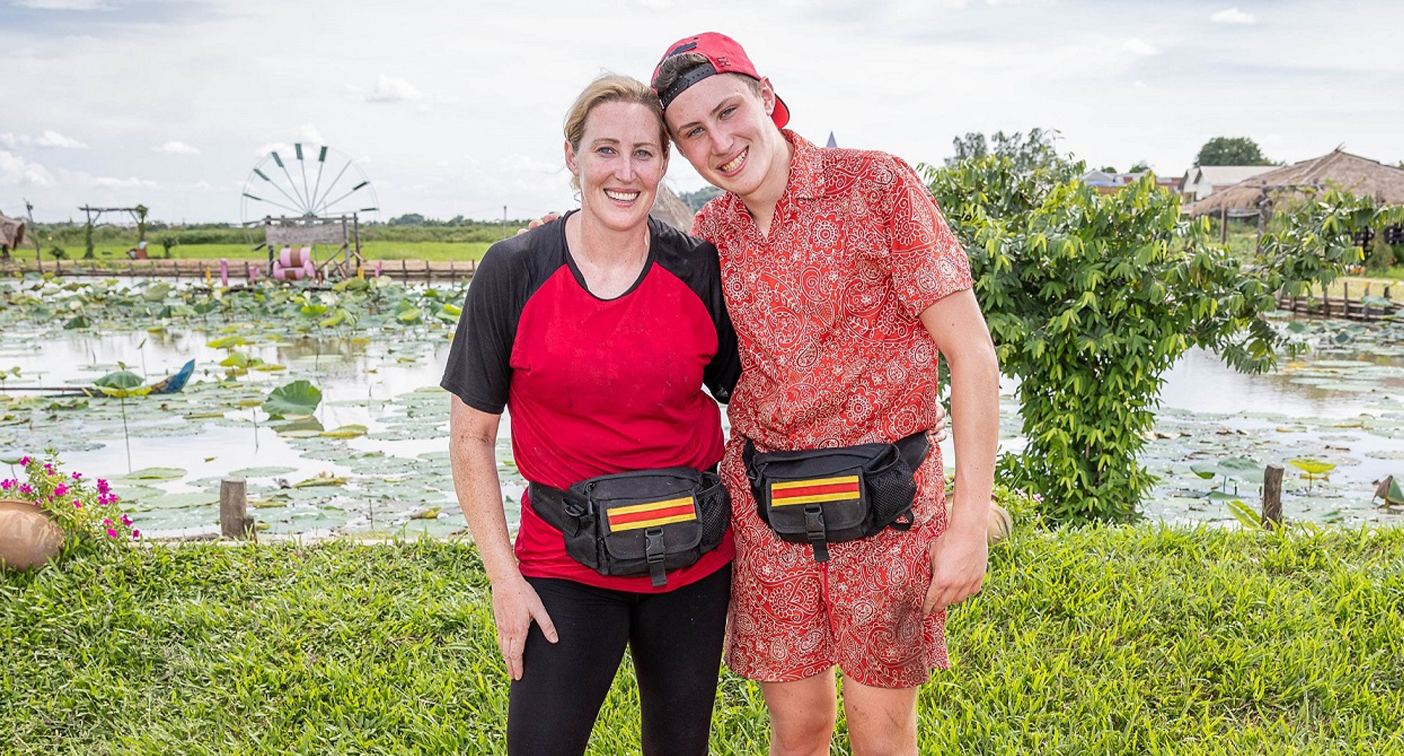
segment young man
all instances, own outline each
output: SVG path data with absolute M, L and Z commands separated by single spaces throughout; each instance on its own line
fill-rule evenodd
M 726 191 L 699 212 L 692 233 L 714 243 L 720 251 L 725 298 L 740 341 L 743 373 L 729 405 L 733 433 L 721 471 L 734 500 L 733 524 L 737 544 L 727 660 L 736 673 L 759 681 L 770 712 L 772 754 L 827 754 L 836 716 L 835 666 L 844 671 L 844 708 L 855 753 L 916 753 L 916 694 L 933 669 L 946 668 L 945 609 L 979 590 L 987 566 L 986 524 L 997 436 L 997 362 L 987 329 L 972 292 L 968 260 L 919 179 L 902 160 L 879 152 L 818 148 L 784 128 L 789 111 L 735 40 L 709 32 L 681 40 L 670 48 L 652 78 L 677 148 L 708 181 Z M 916 491 L 907 529 L 890 527 L 860 538 L 829 540 L 819 504 L 858 493 L 837 493 L 849 478 L 830 477 L 776 484 L 756 465 L 766 452 L 829 451 L 875 442 L 911 449 L 938 420 L 937 348 L 950 366 L 957 466 L 955 500 L 947 513 L 940 451 L 934 444 L 907 480 Z M 779 537 L 780 517 L 808 502 L 801 543 Z M 876 507 L 882 492 L 865 488 L 867 506 Z

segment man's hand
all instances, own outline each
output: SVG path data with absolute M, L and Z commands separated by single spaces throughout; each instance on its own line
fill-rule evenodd
M 538 595 L 526 580 L 518 576 L 506 585 L 493 586 L 492 601 L 499 646 L 511 679 L 520 680 L 522 676 L 524 646 L 532 620 L 536 622 L 549 642 L 556 643 L 558 638 L 555 628 Z
M 534 219 L 529 222 L 528 228 L 516 230 L 517 235 L 523 234 L 530 230 L 535 229 L 541 226 L 559 219 L 561 216 L 557 213 L 548 213 L 540 219 Z
M 980 591 L 987 567 L 988 553 L 986 514 L 980 511 L 977 516 L 969 517 L 967 522 L 952 522 L 944 533 L 931 544 L 929 551 L 932 567 L 932 579 L 923 604 L 923 616 L 953 605 Z
M 930 429 L 931 433 L 931 442 L 938 445 L 949 437 L 948 426 L 947 420 L 948 416 L 943 406 L 938 401 L 937 406 L 938 417 L 934 426 Z

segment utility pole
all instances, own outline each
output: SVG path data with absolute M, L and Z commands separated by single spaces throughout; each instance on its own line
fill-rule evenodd
M 507 235 L 506 234 L 507 209 L 507 205 L 503 205 L 503 218 L 501 226 L 501 230 L 502 238 L 505 239 Z
M 40 241 L 37 227 L 33 218 L 32 213 L 33 206 L 26 198 L 22 198 L 25 204 L 27 217 L 29 221 L 31 232 L 31 238 L 34 243 L 36 251 L 36 266 L 41 274 L 43 270 Z

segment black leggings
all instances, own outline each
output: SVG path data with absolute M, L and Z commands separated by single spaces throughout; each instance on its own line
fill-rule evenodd
M 507 733 L 509 755 L 584 754 L 593 725 L 620 663 L 626 644 L 631 649 L 640 693 L 642 753 L 647 754 L 706 754 L 730 592 L 731 570 L 729 565 L 700 581 L 666 593 L 646 594 L 596 588 L 566 580 L 526 577 L 540 597 L 557 630 L 559 642 L 551 645 L 533 622 L 523 650 L 523 679 L 511 683 Z

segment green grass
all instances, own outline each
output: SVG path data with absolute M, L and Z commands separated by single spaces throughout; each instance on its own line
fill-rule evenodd
M 324 545 L 170 546 L 70 558 L 60 569 L 0 578 L 0 752 L 16 754 L 501 753 L 507 684 L 495 646 L 486 578 L 471 545 L 427 541 L 383 547 L 332 541 Z M 984 593 L 953 611 L 949 631 L 953 670 L 936 674 L 919 696 L 921 753 L 1026 754 L 1379 754 L 1404 752 L 1404 535 L 1399 528 L 1268 533 L 1139 526 L 1047 533 L 1027 528 L 994 552 Z M 766 716 L 755 686 L 726 673 L 714 717 L 712 751 L 757 754 L 766 748 Z M 626 662 L 597 724 L 590 754 L 637 752 L 637 695 Z M 841 724 L 835 752 L 849 752 Z
M 363 253 L 368 259 L 397 260 L 463 261 L 480 259 L 491 244 L 486 242 L 461 242 L 372 241 L 363 243 Z M 179 245 L 171 249 L 171 257 L 178 259 L 191 259 L 216 260 L 220 258 L 267 260 L 267 250 L 253 250 L 249 244 L 200 244 L 196 245 Z M 95 249 L 95 258 L 100 261 L 126 262 L 125 247 L 118 249 L 97 245 Z M 12 257 L 22 260 L 34 260 L 34 249 L 29 247 L 12 252 Z M 64 261 L 65 266 L 75 261 L 82 262 L 83 249 L 79 248 L 75 254 L 73 249 L 68 250 L 68 259 Z M 164 257 L 163 250 L 158 246 L 149 246 L 149 255 Z M 43 258 L 47 265 L 53 262 L 52 256 L 46 251 Z M 319 261 L 325 252 L 319 247 L 317 253 Z

